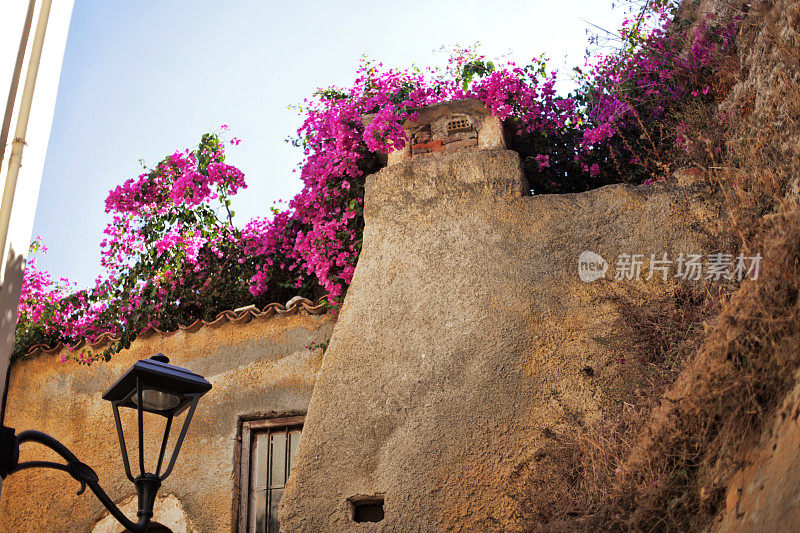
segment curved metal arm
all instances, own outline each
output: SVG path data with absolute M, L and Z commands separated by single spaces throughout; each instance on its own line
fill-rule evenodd
M 11 467 L 8 473 L 11 474 L 20 470 L 31 468 L 50 468 L 64 471 L 81 483 L 81 489 L 77 492 L 82 495 L 87 485 L 110 513 L 126 528 L 134 532 L 144 532 L 148 527 L 152 513 L 152 503 L 146 513 L 142 511 L 143 484 L 146 499 L 154 501 L 157 485 L 151 495 L 152 480 L 148 479 L 141 480 L 137 477 L 137 488 L 139 492 L 140 508 L 138 522 L 135 523 L 128 519 L 99 485 L 99 478 L 92 468 L 79 460 L 72 452 L 56 439 L 44 433 L 32 430 L 22 432 L 16 436 L 17 446 L 27 442 L 36 442 L 49 448 L 66 460 L 67 464 L 63 464 L 46 461 L 29 461 L 16 464 Z

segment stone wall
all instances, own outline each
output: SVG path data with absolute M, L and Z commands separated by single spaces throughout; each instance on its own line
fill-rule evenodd
M 133 518 L 135 514 L 134 486 L 125 478 L 110 405 L 100 395 L 137 360 L 162 351 L 175 363 L 202 375 L 213 384 L 213 389 L 201 399 L 173 473 L 160 489 L 154 519 L 176 531 L 231 531 L 235 516 L 235 452 L 240 421 L 244 418 L 305 414 L 321 359 L 319 349 L 313 352 L 305 346 L 329 339 L 335 318 L 331 314 L 315 316 L 301 315 L 253 319 L 248 323 L 221 322 L 192 332 L 180 331 L 171 335 L 156 334 L 136 340 L 130 349 L 114 356 L 109 363 L 96 363 L 90 366 L 60 362 L 60 354 L 30 356 L 14 364 L 10 379 L 6 424 L 18 430 L 37 429 L 58 438 L 98 473 L 102 487 Z M 38 469 L 16 473 L 4 480 L 0 509 L 0 531 L 12 533 L 43 532 L 121 531 L 92 494 L 75 495 L 80 485 L 63 472 Z M 35 444 L 24 444 L 22 460 L 59 458 Z M 148 448 L 148 457 L 154 457 L 157 450 Z M 160 443 L 160 435 L 147 440 Z
M 565 424 L 596 420 L 621 404 L 618 358 L 602 338 L 613 335 L 614 309 L 602 295 L 613 281 L 580 282 L 577 261 L 582 251 L 591 250 L 612 261 L 619 254 L 704 253 L 708 244 L 708 230 L 720 215 L 700 185 L 610 186 L 580 194 L 527 196 L 518 154 L 501 148 L 396 163 L 368 177 L 365 204 L 366 222 L 363 251 L 315 386 L 296 462 L 281 505 L 281 525 L 285 531 L 528 531 L 537 520 L 536 492 L 556 498 L 565 478 L 547 455 Z M 377 523 L 354 523 L 354 501 L 382 501 L 385 518 Z M 664 288 L 654 280 L 647 285 L 657 292 Z

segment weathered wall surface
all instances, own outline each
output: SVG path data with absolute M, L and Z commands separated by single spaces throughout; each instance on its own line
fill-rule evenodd
M 100 395 L 137 360 L 163 351 L 172 361 L 206 377 L 214 387 L 200 402 L 174 470 L 158 493 L 166 503 L 157 503 L 155 517 L 158 522 L 161 507 L 176 517 L 163 517 L 189 531 L 231 531 L 235 485 L 234 454 L 240 418 L 301 414 L 305 413 L 321 360 L 319 352 L 311 352 L 305 346 L 329 339 L 335 318 L 331 314 L 316 316 L 300 315 L 254 319 L 245 325 L 227 322 L 217 326 L 206 326 L 193 333 L 180 331 L 167 337 L 159 334 L 135 341 L 131 348 L 113 357 L 110 362 L 85 366 L 70 362 L 60 363 L 58 354 L 33 356 L 16 363 L 11 374 L 6 423 L 17 430 L 37 429 L 58 438 L 98 473 L 102 486 L 118 504 L 128 503 L 135 517 L 134 485 L 125 478 L 110 405 Z M 76 495 L 79 484 L 63 472 L 39 469 L 19 472 L 5 479 L 0 504 L 0 532 L 89 532 L 107 513 L 92 494 Z M 21 460 L 59 458 L 36 444 L 25 444 Z M 102 523 L 103 531 L 121 531 L 118 525 Z M 130 451 L 135 440 L 135 432 L 127 434 Z M 147 457 L 156 458 L 156 449 L 147 449 Z M 149 442 L 160 443 L 160 436 L 150 435 Z
M 800 452 L 800 385 L 797 385 L 787 396 L 774 422 L 764 433 L 761 445 L 750 458 L 751 463 L 734 476 L 729 486 L 724 508 L 713 530 L 729 533 L 750 532 L 757 533 L 769 531 L 800 531 Z
M 287 531 L 320 532 L 375 531 L 529 531 L 538 513 L 528 502 L 531 491 L 554 490 L 556 466 L 541 459 L 553 436 L 566 421 L 595 420 L 615 407 L 615 355 L 598 339 L 608 334 L 614 320 L 612 307 L 597 297 L 609 280 L 585 285 L 577 276 L 577 258 L 584 249 L 597 252 L 611 262 L 621 253 L 704 253 L 707 227 L 718 215 L 699 188 L 611 186 L 581 194 L 526 197 L 518 154 L 500 149 L 449 155 L 439 159 L 407 162 L 386 168 L 368 178 L 365 205 L 366 226 L 363 250 L 314 390 L 297 458 L 281 507 L 281 526 Z M 386 519 L 372 525 L 350 521 L 348 498 L 360 495 L 384 495 Z

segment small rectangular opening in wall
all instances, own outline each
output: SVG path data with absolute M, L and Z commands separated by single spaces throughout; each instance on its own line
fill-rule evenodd
M 349 499 L 350 508 L 352 520 L 357 523 L 376 522 L 381 522 L 384 518 L 384 498 L 379 494 L 374 496 L 357 496 Z

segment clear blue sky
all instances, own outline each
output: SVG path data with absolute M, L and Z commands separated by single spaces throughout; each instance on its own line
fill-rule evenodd
M 292 171 L 301 160 L 301 152 L 284 142 L 301 124 L 297 113 L 287 108 L 311 95 L 317 86 L 348 85 L 363 53 L 392 66 L 444 64 L 447 55 L 434 51 L 443 46 L 481 42 L 483 52 L 492 59 L 510 52 L 518 63 L 545 52 L 556 66 L 583 64 L 588 22 L 616 30 L 625 14 L 612 8 L 612 0 L 502 0 L 486 1 L 456 0 L 391 2 L 340 0 L 336 2 L 309 0 L 303 2 L 182 0 L 140 1 L 77 0 L 72 18 L 33 235 L 41 235 L 50 250 L 39 263 L 57 277 L 65 276 L 87 287 L 99 272 L 99 245 L 105 225 L 104 200 L 109 189 L 140 172 L 139 157 L 150 166 L 172 151 L 195 145 L 202 133 L 229 123 L 230 133 L 243 139 L 241 146 L 229 148 L 228 162 L 244 170 L 249 187 L 233 200 L 239 226 L 253 216 L 264 216 L 275 200 L 289 198 L 301 189 L 299 179 Z

